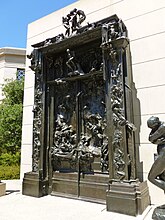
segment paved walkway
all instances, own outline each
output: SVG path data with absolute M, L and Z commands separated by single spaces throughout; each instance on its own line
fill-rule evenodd
M 6 183 L 6 195 L 1 197 L 0 198 L 0 220 L 136 220 L 134 219 L 141 220 L 151 220 L 152 212 L 155 207 L 153 206 L 148 207 L 143 214 L 136 217 L 133 217 L 125 215 L 109 212 L 106 211 L 105 205 L 87 202 L 82 201 L 78 200 L 64 198 L 52 196 L 49 195 L 41 198 L 37 198 L 21 195 L 21 182 L 18 180 L 7 181 L 1 181 Z

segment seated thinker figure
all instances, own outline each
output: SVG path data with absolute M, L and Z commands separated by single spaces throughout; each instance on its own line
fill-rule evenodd
M 150 182 L 154 184 L 158 187 L 165 191 L 165 123 L 160 121 L 158 117 L 153 116 L 149 118 L 147 122 L 148 127 L 152 129 L 149 135 L 149 141 L 154 144 L 157 144 L 157 150 L 158 156 L 156 160 L 154 162 L 149 173 L 148 178 Z

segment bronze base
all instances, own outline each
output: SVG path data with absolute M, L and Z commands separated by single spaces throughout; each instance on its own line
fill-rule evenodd
M 106 199 L 107 211 L 115 212 L 128 215 L 135 216 L 139 214 L 142 214 L 145 209 L 146 209 L 149 204 L 150 206 L 150 198 L 147 183 L 146 181 L 141 183 L 141 182 L 137 180 L 137 181 L 118 182 L 114 180 L 113 180 L 109 186 L 109 190 L 107 192 Z
M 4 183 L 0 181 L 0 196 L 2 196 L 6 194 L 6 183 Z
M 163 205 L 156 207 L 154 210 L 154 211 L 152 215 L 152 219 L 157 220 L 161 220 L 165 219 L 165 205 Z
M 44 196 L 48 194 L 48 181 L 44 180 L 42 180 L 39 178 L 39 174 L 37 173 L 31 172 L 27 172 L 29 173 L 25 173 L 24 175 L 22 189 L 22 194 L 24 195 L 36 197 L 40 197 Z
M 52 180 L 52 191 L 51 195 L 63 196 L 64 197 L 74 198 L 82 200 L 100 203 L 105 204 L 106 200 L 106 191 L 108 187 L 108 183 L 109 177 L 108 175 L 103 175 L 97 174 L 91 175 L 93 174 L 88 174 L 80 175 L 79 182 L 78 179 L 78 175 L 75 171 L 75 173 L 60 173 L 56 172 L 58 173 L 54 173 Z

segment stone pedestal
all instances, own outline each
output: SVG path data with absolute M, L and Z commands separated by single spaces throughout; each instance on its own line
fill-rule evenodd
M 135 216 L 139 214 L 142 214 L 143 212 L 150 203 L 149 191 L 148 190 L 147 182 L 142 182 L 142 183 L 137 180 L 137 181 L 118 182 L 113 181 L 109 186 L 109 190 L 107 192 L 106 199 L 107 211 L 110 211 L 128 215 Z
M 2 196 L 6 194 L 6 183 L 4 183 L 0 181 L 0 196 Z
M 22 189 L 22 194 L 25 195 L 36 197 L 41 197 L 48 194 L 48 182 L 47 180 L 43 180 L 39 178 L 39 174 L 37 173 L 31 172 L 29 172 L 24 174 Z

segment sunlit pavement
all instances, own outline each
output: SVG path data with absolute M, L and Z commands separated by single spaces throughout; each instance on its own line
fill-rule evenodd
M 145 210 L 143 214 L 136 217 L 129 216 L 110 212 L 107 212 L 105 205 L 96 203 L 86 202 L 79 200 L 70 199 L 59 197 L 51 196 L 49 195 L 44 197 L 38 198 L 31 197 L 22 195 L 21 192 L 21 184 L 20 180 L 9 180 L 5 181 L 1 181 L 6 183 L 6 195 L 1 197 L 0 198 L 0 220 L 54 220 L 109 220 L 131 220 L 135 219 L 142 220 L 151 220 L 152 213 L 155 206 L 150 206 Z

